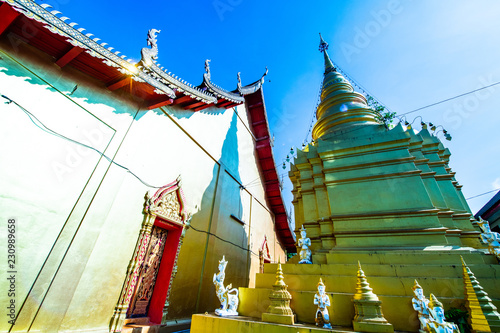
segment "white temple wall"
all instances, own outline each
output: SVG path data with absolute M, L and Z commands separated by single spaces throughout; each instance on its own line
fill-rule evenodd
M 125 92 L 107 90 L 102 83 L 90 79 L 69 67 L 60 69 L 45 55 L 21 44 L 15 50 L 5 42 L 0 45 L 0 93 L 16 101 L 52 130 L 93 147 L 132 171 L 145 182 L 154 186 L 163 186 L 181 176 L 188 211 L 193 213 L 192 226 L 201 232 L 188 229 L 179 257 L 179 271 L 172 288 L 170 313 L 173 318 L 188 317 L 194 311 L 205 312 L 215 303 L 211 278 L 223 253 L 229 261 L 225 282 L 236 286 L 247 286 L 258 267 L 258 258 L 237 246 L 219 240 L 201 231 L 208 231 L 226 240 L 257 253 L 263 234 L 267 235 L 273 258 L 284 257 L 284 252 L 276 242 L 272 215 L 266 203 L 245 108 L 241 105 L 237 111 L 211 108 L 196 113 L 172 107 L 136 112 L 141 109 L 140 101 L 131 100 Z M 13 331 L 39 330 L 43 331 L 87 329 L 106 331 L 118 299 L 143 219 L 144 194 L 150 189 L 121 167 L 111 163 L 94 151 L 42 131 L 16 105 L 1 103 L 0 152 L 3 161 L 0 168 L 0 187 L 2 191 L 0 214 L 3 221 L 14 217 L 17 222 L 17 310 L 24 304 Z M 10 329 L 6 322 L 1 321 L 0 331 Z M 1 294 L 0 302 L 5 305 L 6 295 Z M 199 289 L 202 273 L 206 282 Z M 242 219 L 242 225 L 229 215 Z M 79 88 L 70 95 L 77 83 Z

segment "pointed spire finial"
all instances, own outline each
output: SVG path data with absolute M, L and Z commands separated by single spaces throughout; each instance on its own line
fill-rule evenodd
M 319 51 L 321 52 L 325 52 L 323 51 L 328 50 L 329 45 L 322 37 L 321 33 L 319 33 L 320 39 Z
M 327 50 L 329 46 L 327 42 L 322 38 L 321 33 L 320 34 L 320 40 L 319 51 L 323 53 L 324 53 L 325 65 L 325 75 L 331 72 L 336 71 L 336 69 L 333 64 L 328 54 Z

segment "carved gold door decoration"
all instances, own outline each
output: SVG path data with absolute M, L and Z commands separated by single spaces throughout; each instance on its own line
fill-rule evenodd
M 155 226 L 152 231 L 151 238 L 147 252 L 141 268 L 140 276 L 134 292 L 133 299 L 128 312 L 127 317 L 143 317 L 147 316 L 149 305 L 153 292 L 164 248 L 167 235 L 167 231 Z

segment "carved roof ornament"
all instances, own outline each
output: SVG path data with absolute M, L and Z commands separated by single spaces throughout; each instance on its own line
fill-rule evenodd
M 143 73 L 145 73 L 154 80 L 157 80 L 171 88 L 167 95 L 172 98 L 176 98 L 177 97 L 173 89 L 188 95 L 192 98 L 208 104 L 214 104 L 217 102 L 217 98 L 186 82 L 175 76 L 170 75 L 170 73 L 167 74 L 159 64 L 157 64 L 156 59 L 158 58 L 157 35 L 161 30 L 151 29 L 148 32 L 147 43 L 150 48 L 145 47 L 141 51 L 142 58 L 141 61 L 142 66 L 141 67 Z
M 211 61 L 210 59 L 206 59 L 205 62 L 205 69 L 207 77 L 210 78 L 210 61 Z
M 205 68 L 206 72 L 203 76 L 203 84 L 199 87 L 205 87 L 218 98 L 222 98 L 232 102 L 240 104 L 244 102 L 244 99 L 238 91 L 228 91 L 215 84 L 211 80 L 211 76 L 210 69 L 209 65 L 210 61 L 208 58 L 205 62 Z
M 239 71 L 237 74 L 237 78 L 238 84 L 237 82 L 238 91 L 241 91 L 242 86 L 241 81 L 241 74 Z
M 141 53 L 142 58 L 141 60 L 142 64 L 146 67 L 151 67 L 151 65 L 155 62 L 156 62 L 158 52 L 156 34 L 161 32 L 161 30 L 154 29 L 150 29 L 148 32 L 147 43 L 151 48 L 142 48 Z
M 248 85 L 244 86 L 239 85 L 238 87 L 238 91 L 243 95 L 248 95 L 255 92 L 261 88 L 263 83 L 264 83 L 265 77 L 268 73 L 268 68 L 266 65 L 266 69 L 265 72 L 260 79 Z

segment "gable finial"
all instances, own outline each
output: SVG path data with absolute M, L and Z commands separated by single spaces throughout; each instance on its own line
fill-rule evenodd
M 211 60 L 210 59 L 206 59 L 205 62 L 205 70 L 208 76 L 210 77 L 210 64 Z

